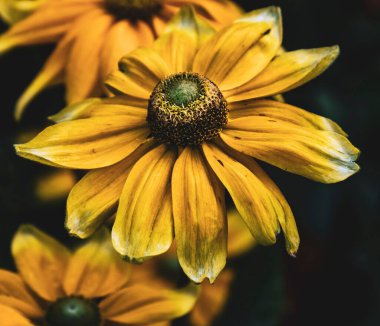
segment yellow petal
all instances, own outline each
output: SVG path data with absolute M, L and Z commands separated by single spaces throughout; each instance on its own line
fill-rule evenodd
M 118 84 L 109 84 L 108 80 L 105 82 L 109 85 L 115 88 L 121 92 L 132 96 L 144 98 L 149 98 L 150 95 L 154 88 L 160 80 L 164 78 L 170 73 L 167 64 L 159 54 L 158 52 L 150 48 L 139 48 L 134 51 L 121 58 L 119 62 L 119 69 L 124 75 L 121 81 L 122 85 L 118 88 Z M 113 72 L 109 78 L 112 80 Z
M 43 312 L 39 306 L 26 287 L 20 276 L 14 273 L 4 270 L 0 270 L 0 305 L 6 305 L 15 309 L 27 317 L 32 318 L 42 317 Z
M 31 225 L 21 225 L 13 239 L 11 248 L 16 266 L 24 280 L 34 292 L 44 299 L 50 301 L 54 301 L 63 294 L 61 285 L 67 264 L 70 257 L 70 252 L 62 245 L 54 239 Z
M 23 93 L 17 101 L 16 105 L 15 116 L 16 120 L 20 119 L 26 107 L 35 96 L 45 88 L 53 84 L 63 80 L 64 72 L 67 64 L 74 39 L 79 30 L 85 26 L 99 14 L 100 11 L 94 10 L 87 14 L 86 14 L 76 20 L 73 25 L 63 38 L 59 42 L 57 46 L 44 65 L 42 69 L 25 91 Z
M 190 319 L 191 325 L 196 326 L 208 326 L 212 325 L 217 316 L 222 312 L 223 308 L 229 297 L 231 283 L 234 277 L 233 272 L 227 269 L 220 274 L 218 278 L 214 284 L 210 284 L 204 283 L 201 286 L 200 294 L 196 303 L 190 314 Z
M 180 11 L 167 26 L 164 32 L 154 44 L 155 48 L 170 67 L 170 73 L 173 73 L 191 71 L 191 68 L 194 57 L 198 47 L 202 43 L 210 36 L 215 33 L 214 32 L 213 28 L 204 21 L 197 17 L 192 7 L 183 7 Z
M 53 1 L 54 5 L 45 5 L 30 16 L 16 24 L 0 37 L 0 53 L 3 53 L 14 47 L 22 45 L 27 45 L 57 41 L 72 25 L 73 21 L 79 16 L 84 13 L 92 10 L 96 8 L 93 3 L 73 3 L 62 1 L 60 5 L 58 1 Z
M 262 99 L 254 99 L 240 102 L 234 102 L 229 105 L 229 118 L 233 120 L 239 118 L 253 116 L 264 116 L 268 118 L 279 119 L 298 126 L 302 127 L 335 132 L 343 135 L 344 136 L 348 136 L 336 123 L 329 119 L 312 113 L 288 104 L 270 100 Z
M 100 65 L 101 79 L 104 80 L 107 78 L 108 74 L 118 69 L 118 62 L 121 57 L 142 45 L 145 45 L 153 42 L 154 37 L 152 32 L 146 23 L 142 21 L 138 21 L 132 24 L 129 20 L 120 20 L 115 23 L 108 32 L 101 51 L 101 67 Z
M 266 245 L 272 244 L 276 242 L 276 234 L 278 231 L 278 226 L 277 217 L 278 205 L 272 195 L 261 181 L 243 165 L 227 155 L 215 145 L 205 143 L 202 147 L 206 158 L 213 170 L 226 188 L 230 194 L 238 211 L 244 220 L 255 239 L 260 243 Z
M 181 154 L 174 167 L 172 181 L 172 191 L 175 235 L 177 247 L 177 253 L 180 264 L 189 278 L 196 282 L 201 282 L 206 278 L 213 282 L 224 267 L 226 262 L 227 248 L 227 223 L 223 188 L 212 171 L 208 169 L 207 164 L 202 156 L 200 149 L 196 148 L 186 147 Z
M 89 96 L 94 95 L 94 91 L 98 85 L 99 81 L 99 69 L 100 62 L 99 58 L 103 43 L 104 37 L 112 24 L 114 19 L 112 16 L 105 13 L 100 13 L 99 15 L 93 18 L 91 22 L 78 31 L 71 50 L 66 70 L 66 86 L 67 84 L 66 99 L 69 104 L 82 100 Z
M 270 7 L 258 11 L 254 11 L 243 18 L 238 20 L 231 25 L 225 28 L 219 32 L 201 47 L 194 61 L 193 70 L 205 75 L 211 80 L 216 83 L 222 91 L 230 89 L 241 85 L 249 81 L 265 68 L 279 49 L 282 39 L 281 14 L 278 8 L 274 7 Z
M 56 114 L 48 118 L 57 123 L 72 120 L 94 117 L 116 116 L 120 115 L 125 116 L 130 116 L 132 119 L 138 117 L 145 119 L 147 112 L 147 102 L 137 102 L 121 96 L 116 96 L 116 97 L 101 99 L 103 98 L 90 98 L 68 106 Z
M 132 261 L 141 261 L 148 257 L 160 254 L 168 250 L 173 240 L 172 209 L 170 186 L 170 180 L 174 163 L 176 158 L 176 152 L 172 149 L 164 145 L 160 145 L 143 156 L 133 167 L 128 177 L 122 192 L 114 226 L 112 232 L 112 240 L 115 248 L 121 255 L 125 256 Z
M 64 122 L 48 127 L 28 143 L 15 146 L 18 155 L 44 164 L 48 164 L 60 167 L 76 168 L 81 169 L 90 169 L 108 166 L 120 161 L 131 153 L 141 144 L 145 141 L 150 132 L 145 126 L 145 119 L 138 117 L 132 117 L 127 116 L 97 117 Z
M 192 309 L 197 298 L 198 290 L 195 285 L 191 284 L 185 288 L 178 290 L 157 289 L 152 287 L 141 285 L 132 285 L 121 290 L 103 300 L 99 305 L 105 319 L 114 322 L 130 324 L 134 324 L 153 323 L 170 320 L 184 315 Z
M 8 306 L 1 304 L 0 305 L 1 326 L 33 326 L 33 324 L 21 314 L 21 313 L 14 309 Z
M 228 257 L 235 257 L 244 254 L 255 246 L 256 242 L 243 219 L 235 207 L 233 206 L 228 208 L 227 212 L 228 220 Z
M 108 229 L 102 228 L 95 234 L 83 245 L 74 252 L 67 269 L 63 283 L 64 290 L 66 295 L 79 295 L 88 298 L 94 298 L 106 296 L 116 291 L 126 284 L 130 274 L 131 265 L 122 260 L 120 256 L 113 249 Z
M 67 216 L 65 225 L 71 234 L 81 238 L 85 238 L 89 236 L 113 214 L 116 212 L 117 204 L 127 177 L 132 167 L 138 159 L 151 149 L 155 142 L 151 140 L 141 146 L 129 156 L 120 162 L 111 166 L 91 171 L 82 178 L 74 187 L 70 193 L 67 203 Z
M 344 180 L 359 170 L 358 166 L 355 162 L 360 152 L 343 135 L 330 131 L 307 128 L 288 122 L 284 119 L 261 116 L 253 116 L 233 120 L 229 122 L 228 127 L 221 135 L 222 140 L 231 147 L 243 153 L 267 162 L 287 171 L 298 174 L 319 182 L 332 183 Z
M 339 47 L 336 46 L 321 48 L 286 52 L 278 56 L 256 77 L 247 83 L 228 92 L 224 93 L 229 102 L 241 101 L 248 99 L 276 95 L 288 91 L 304 84 L 324 72 L 335 60 L 339 53 Z
M 229 155 L 238 161 L 250 170 L 266 187 L 275 197 L 282 208 L 277 210 L 277 217 L 284 233 L 287 251 L 291 256 L 295 256 L 299 246 L 300 240 L 295 220 L 291 209 L 287 201 L 277 186 L 265 172 L 256 162 L 255 160 L 250 157 L 236 151 L 221 143 L 221 148 Z M 232 227 L 230 223 L 229 228 Z

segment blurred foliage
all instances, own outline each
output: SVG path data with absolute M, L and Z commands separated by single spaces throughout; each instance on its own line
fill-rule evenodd
M 284 47 L 291 50 L 340 44 L 341 54 L 336 63 L 322 76 L 285 96 L 288 102 L 335 120 L 348 132 L 353 143 L 363 151 L 359 163 L 363 169 L 347 181 L 332 185 L 321 185 L 265 165 L 266 169 L 282 189 L 294 210 L 301 236 L 301 247 L 296 259 L 287 256 L 283 245 L 266 248 L 259 248 L 228 264 L 236 270 L 237 274 L 226 309 L 215 325 L 269 326 L 340 325 L 371 326 L 380 324 L 380 244 L 378 143 L 380 127 L 380 0 L 324 0 L 314 1 L 294 0 L 272 1 L 238 1 L 247 10 L 275 4 L 282 7 L 284 19 Z M 21 124 L 13 122 L 13 106 L 17 97 L 40 68 L 52 47 L 47 45 L 16 50 L 0 58 L 1 103 L 0 118 L 0 182 L 1 244 L 0 267 L 12 268 L 12 260 L 9 253 L 9 244 L 12 236 L 20 223 L 31 222 L 62 240 L 70 241 L 63 227 L 65 208 L 65 199 L 41 203 L 34 194 L 35 184 L 40 176 L 53 170 L 16 157 L 12 145 L 24 130 L 37 130 L 48 124 L 45 117 L 63 107 L 63 87 L 57 87 L 41 94 L 29 107 Z M 183 325 L 184 321 L 179 319 L 175 325 Z

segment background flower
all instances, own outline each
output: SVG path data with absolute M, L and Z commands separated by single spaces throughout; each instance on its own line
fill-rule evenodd
M 50 85 L 63 82 L 66 84 L 66 102 L 71 103 L 93 96 L 101 95 L 103 91 L 103 82 L 109 73 L 117 68 L 117 61 L 124 54 L 140 46 L 150 44 L 161 32 L 167 22 L 182 6 L 192 4 L 197 12 L 216 27 L 225 25 L 240 15 L 241 10 L 229 0 L 135 0 L 131 1 L 117 0 L 49 0 L 37 9 L 35 13 L 26 19 L 18 23 L 0 37 L 0 53 L 4 53 L 16 47 L 21 46 L 49 43 L 57 43 L 56 48 L 47 60 L 41 71 L 19 99 L 16 106 L 15 117 L 19 119 L 29 101 L 44 88 Z

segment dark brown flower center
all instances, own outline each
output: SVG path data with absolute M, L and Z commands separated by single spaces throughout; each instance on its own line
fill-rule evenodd
M 69 297 L 64 297 L 59 299 L 50 306 L 47 311 L 45 317 L 46 324 L 49 326 L 101 326 L 101 315 L 98 306 L 94 301 L 86 299 L 82 297 L 71 296 Z
M 145 19 L 149 19 L 156 13 L 161 9 L 164 0 L 105 0 L 106 6 L 109 12 L 111 12 L 115 16 L 122 19 L 126 18 L 132 20 Z
M 218 136 L 222 129 L 226 125 L 228 118 L 228 114 L 227 103 L 219 89 L 215 84 L 205 77 L 195 73 L 179 73 L 170 76 L 160 81 L 156 86 L 151 95 L 149 103 L 147 121 L 152 133 L 152 136 L 158 140 L 163 142 L 180 146 L 193 145 L 197 145 L 201 143 L 212 139 Z

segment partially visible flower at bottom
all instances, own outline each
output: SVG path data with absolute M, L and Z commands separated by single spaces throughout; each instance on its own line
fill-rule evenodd
M 152 325 L 162 325 L 172 319 L 182 316 L 191 310 L 197 297 L 198 288 L 193 284 L 178 290 L 153 287 L 147 280 L 142 284 L 128 282 L 131 271 L 131 265 L 123 261 L 112 248 L 109 232 L 104 228 L 99 231 L 83 245 L 72 252 L 54 239 L 32 226 L 24 225 L 19 228 L 12 242 L 12 251 L 19 274 L 0 269 L 0 306 L 1 324 L 11 326 L 46 325 L 55 326 L 74 325 L 89 326 L 106 325 L 114 323 L 121 325 L 141 324 Z

